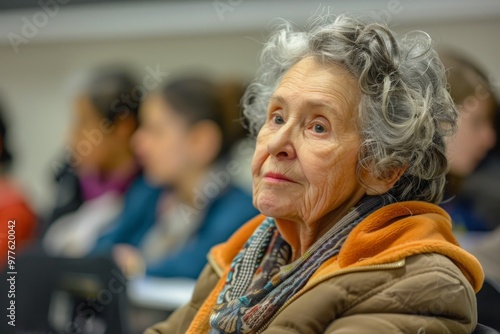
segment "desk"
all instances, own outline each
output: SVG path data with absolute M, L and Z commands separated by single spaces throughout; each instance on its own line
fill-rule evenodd
M 172 311 L 185 304 L 188 303 L 191 297 L 196 281 L 192 279 L 172 278 L 144 277 L 133 279 L 129 282 L 128 291 L 128 296 L 129 300 L 134 306 L 161 310 Z

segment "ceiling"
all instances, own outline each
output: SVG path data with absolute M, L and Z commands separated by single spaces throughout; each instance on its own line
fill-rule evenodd
M 388 21 L 391 26 L 424 22 L 435 22 L 495 19 L 500 20 L 500 0 L 322 0 L 204 0 L 151 0 L 147 1 L 131 0 L 1 0 L 0 5 L 0 45 L 7 45 L 12 43 L 13 36 L 20 36 L 31 42 L 38 43 L 68 41 L 173 36 L 227 33 L 254 32 L 266 30 L 273 18 L 280 17 L 302 24 L 309 17 L 325 8 L 334 13 L 353 12 Z M 55 14 L 48 17 L 39 3 L 60 3 Z M 39 20 L 35 33 L 30 33 L 25 25 L 33 24 L 35 19 Z
M 2 0 L 0 3 L 0 11 L 6 11 L 23 9 L 38 8 L 40 0 Z M 68 3 L 64 5 L 70 6 L 87 5 L 92 4 L 115 3 L 113 4 L 132 2 L 139 2 L 139 0 L 59 0 L 59 3 Z M 51 0 L 42 0 L 43 3 L 47 3 Z M 157 1 L 163 1 L 161 0 L 148 0 L 148 2 Z M 173 1 L 175 0 L 168 0 Z

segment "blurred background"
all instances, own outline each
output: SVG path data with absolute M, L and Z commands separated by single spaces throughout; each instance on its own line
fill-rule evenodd
M 16 155 L 11 172 L 20 182 L 37 212 L 42 212 L 51 206 L 53 175 L 62 162 L 60 153 L 66 148 L 67 129 L 71 120 L 72 101 L 80 79 L 88 70 L 101 64 L 122 63 L 134 65 L 138 78 L 142 78 L 155 71 L 160 80 L 179 73 L 200 73 L 218 79 L 251 80 L 257 67 L 258 55 L 273 18 L 282 17 L 300 24 L 327 5 L 333 13 L 357 12 L 387 21 L 392 28 L 401 33 L 416 29 L 427 31 L 439 47 L 451 48 L 463 53 L 486 69 L 496 91 L 500 88 L 500 44 L 497 39 L 500 28 L 500 0 L 431 0 L 413 1 L 409 0 L 311 1 L 265 1 L 243 0 L 198 1 L 68 0 L 2 0 L 0 6 L 0 95 L 10 127 L 7 139 Z

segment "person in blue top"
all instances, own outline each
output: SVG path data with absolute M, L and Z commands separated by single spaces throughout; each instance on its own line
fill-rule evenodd
M 481 194 L 485 194 L 485 189 L 479 189 L 480 194 L 471 198 L 465 191 L 464 185 L 479 165 L 484 163 L 484 159 L 495 145 L 497 136 L 494 126 L 498 107 L 498 103 L 493 86 L 485 72 L 470 60 L 456 52 L 449 50 L 441 52 L 440 58 L 447 69 L 447 76 L 450 94 L 459 112 L 458 126 L 455 135 L 447 139 L 447 158 L 450 164 L 450 168 L 447 178 L 443 207 L 451 216 L 454 229 L 461 232 L 474 231 L 488 231 L 494 228 L 480 215 L 477 208 Z M 489 183 L 494 183 L 495 177 L 490 178 Z M 487 202 L 489 196 L 485 196 Z
M 228 159 L 231 146 L 235 139 L 232 127 L 239 126 L 236 120 L 235 106 L 229 106 L 217 85 L 202 78 L 188 77 L 174 80 L 168 83 L 160 90 L 149 95 L 140 108 L 140 126 L 133 138 L 132 145 L 144 170 L 145 177 L 137 180 L 125 198 L 124 208 L 113 229 L 99 239 L 92 254 L 111 252 L 113 257 L 127 274 L 134 275 L 144 270 L 148 276 L 197 278 L 206 262 L 206 255 L 211 247 L 225 240 L 247 221 L 258 213 L 252 204 L 251 196 L 232 182 L 244 169 L 240 161 Z M 160 193 L 148 191 L 150 184 L 161 187 Z

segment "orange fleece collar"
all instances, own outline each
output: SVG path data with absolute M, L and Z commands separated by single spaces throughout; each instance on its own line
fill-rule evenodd
M 413 255 L 429 253 L 438 253 L 451 259 L 459 268 L 477 293 L 481 287 L 484 279 L 482 267 L 476 258 L 461 248 L 452 232 L 451 218 L 443 209 L 436 205 L 417 201 L 411 201 L 391 204 L 376 211 L 363 220 L 359 225 L 355 227 L 346 240 L 339 254 L 338 259 L 340 267 L 373 265 L 397 261 Z
M 451 220 L 448 214 L 437 205 L 416 201 L 409 201 L 388 205 L 372 213 L 355 227 L 346 240 L 337 258 L 338 265 L 330 268 L 321 267 L 322 274 L 329 271 L 349 267 L 357 267 L 394 262 L 416 254 L 433 253 L 438 253 L 448 257 L 459 267 L 476 292 L 481 288 L 484 276 L 481 266 L 475 258 L 461 248 L 452 233 L 451 226 Z M 226 271 L 229 267 L 233 259 L 254 231 L 266 217 L 259 215 L 240 228 L 227 242 L 216 246 L 210 252 L 211 259 L 219 268 L 219 273 Z

